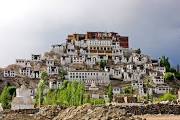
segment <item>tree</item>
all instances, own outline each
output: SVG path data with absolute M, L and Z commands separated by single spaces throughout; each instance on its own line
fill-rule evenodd
M 43 101 L 43 94 L 46 84 L 45 86 L 45 81 L 44 80 L 40 80 L 38 84 L 38 87 L 36 97 L 36 102 L 38 102 L 38 106 L 40 107 Z
M 77 106 L 81 105 L 85 103 L 85 101 L 89 101 L 89 100 L 88 96 L 85 96 L 86 92 L 85 94 L 85 87 L 83 83 L 76 81 L 69 82 L 65 81 L 64 80 L 62 87 L 58 89 L 57 96 L 57 103 L 65 106 Z M 84 98 L 87 97 L 86 99 Z
M 10 104 L 12 100 L 12 96 L 15 95 L 15 89 L 16 91 L 15 87 L 9 86 L 5 86 L 3 89 L 3 90 L 0 97 L 0 101 L 2 105 L 3 108 L 6 109 L 10 108 Z
M 101 60 L 100 63 L 100 68 L 103 69 L 104 69 L 106 65 L 106 61 L 105 60 Z
M 59 76 L 60 80 L 64 80 L 65 79 L 65 75 L 67 75 L 67 73 L 62 67 L 59 71 Z
M 39 81 L 38 86 L 36 97 L 36 103 L 38 103 L 39 108 L 43 102 L 43 97 L 44 99 L 43 94 L 45 89 L 47 85 L 48 77 L 48 76 L 47 72 L 42 72 L 40 76 L 41 76 L 41 80 Z
M 170 93 L 165 93 L 164 95 L 160 96 L 160 100 L 163 101 L 171 101 L 176 100 L 176 95 L 174 95 Z
M 166 72 L 164 76 L 164 78 L 167 82 L 168 81 L 174 80 L 174 73 L 168 72 Z
M 141 49 L 140 48 L 136 50 L 137 55 L 138 54 L 141 54 Z
M 48 79 L 48 73 L 44 71 L 43 71 L 40 76 L 41 78 L 41 80 L 47 81 Z
M 176 72 L 175 75 L 176 79 L 180 80 L 180 73 L 178 72 Z
M 57 105 L 57 101 L 56 103 L 57 97 L 57 92 L 54 90 L 52 90 L 50 89 L 44 98 L 43 104 L 48 105 Z
M 113 92 L 112 85 L 110 83 L 108 86 L 107 96 L 108 94 L 109 102 L 112 102 L 113 96 Z
M 152 77 L 148 76 L 147 75 L 144 79 L 144 84 L 147 95 L 147 100 L 150 100 L 150 98 L 154 99 L 152 98 L 153 96 L 151 98 L 149 88 L 153 88 L 155 85 L 152 79 Z
M 167 72 L 169 72 L 171 67 L 170 65 L 169 58 L 164 56 L 163 55 L 160 59 L 160 65 L 161 67 L 165 67 Z

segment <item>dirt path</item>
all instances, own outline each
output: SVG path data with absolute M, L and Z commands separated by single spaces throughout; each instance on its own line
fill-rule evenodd
M 146 120 L 180 120 L 180 115 L 142 115 L 144 116 L 139 116 L 137 117 L 146 118 Z

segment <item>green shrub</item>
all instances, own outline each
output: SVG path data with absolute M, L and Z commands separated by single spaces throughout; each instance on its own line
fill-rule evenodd
M 105 104 L 105 100 L 103 99 L 90 99 L 90 104 L 95 105 L 104 105 Z
M 177 99 L 176 96 L 170 93 L 165 93 L 164 95 L 160 96 L 160 101 L 173 101 Z
M 180 79 L 180 73 L 178 72 L 177 73 L 176 71 L 175 76 L 179 81 Z
M 124 93 L 127 94 L 133 94 L 133 90 L 132 86 L 128 86 L 124 88 Z
M 166 81 L 170 81 L 174 80 L 174 73 L 168 72 L 166 72 L 164 76 L 164 78 Z

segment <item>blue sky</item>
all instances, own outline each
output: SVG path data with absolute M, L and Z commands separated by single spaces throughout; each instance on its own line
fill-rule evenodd
M 84 33 L 88 31 L 112 31 L 117 32 L 121 35 L 129 36 L 130 46 L 132 48 L 141 48 L 144 53 L 156 58 L 157 58 L 163 55 L 169 56 L 172 64 L 180 63 L 180 13 L 179 15 L 180 7 L 180 0 L 0 0 L 0 53 L 1 57 L 0 62 L 0 66 L 5 66 L 14 63 L 16 58 L 29 58 L 32 53 L 38 54 L 49 50 L 52 43 L 53 44 L 62 43 L 66 38 L 67 35 L 73 33 Z

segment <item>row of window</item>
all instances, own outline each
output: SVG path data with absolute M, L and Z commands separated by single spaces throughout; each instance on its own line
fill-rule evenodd
M 136 83 L 134 83 L 131 85 L 136 86 L 142 86 L 144 84 L 141 83 L 134 84 Z
M 164 80 L 162 79 L 156 79 L 156 82 L 164 82 Z
M 73 60 L 73 63 L 82 63 L 84 61 L 82 60 Z
M 79 75 L 79 76 L 83 75 L 87 76 L 85 75 L 92 75 L 90 76 L 94 75 L 98 75 L 98 72 L 83 72 L 85 73 L 77 72 L 70 72 L 70 75 Z M 102 73 L 102 76 L 106 76 L 108 74 L 106 73 Z
M 15 73 L 4 73 L 4 77 L 15 77 Z
M 110 47 L 90 47 L 90 50 L 106 50 L 111 51 L 113 49 Z
M 25 63 L 27 61 L 23 60 L 16 60 L 16 63 Z
M 114 88 L 113 91 L 120 91 L 120 88 Z
M 112 44 L 111 41 L 89 41 L 90 43 L 90 45 L 111 45 Z
M 159 90 L 164 90 L 162 91 L 167 90 L 168 91 L 170 89 L 166 88 L 159 88 Z

